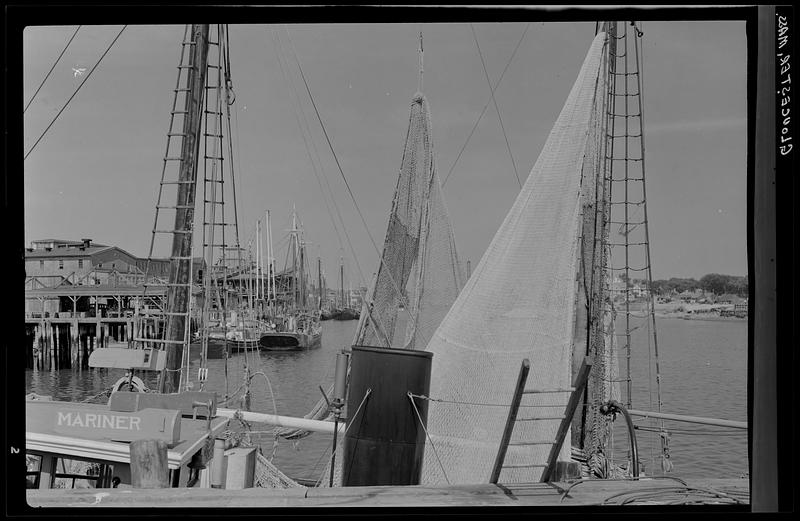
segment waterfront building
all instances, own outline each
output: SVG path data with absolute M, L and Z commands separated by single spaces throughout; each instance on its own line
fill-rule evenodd
M 95 243 L 91 239 L 85 238 L 79 241 L 58 239 L 35 239 L 25 251 L 25 308 L 26 316 L 31 315 L 55 317 L 60 313 L 81 313 L 87 316 L 104 315 L 107 310 L 113 310 L 120 316 L 131 313 L 130 298 L 142 292 L 146 273 L 149 280 L 153 282 L 168 278 L 170 263 L 169 259 L 149 259 L 136 256 L 117 246 Z M 200 257 L 193 261 L 193 280 L 198 281 L 204 262 Z M 161 291 L 154 291 L 153 295 L 160 295 Z

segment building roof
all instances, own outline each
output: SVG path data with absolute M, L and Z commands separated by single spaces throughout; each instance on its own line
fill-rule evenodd
M 52 243 L 71 244 L 82 244 L 82 241 L 78 241 L 61 239 L 50 238 L 48 239 L 38 239 L 30 241 L 35 244 L 36 243 L 47 243 L 54 242 Z
M 97 244 L 93 244 L 87 248 L 77 247 L 65 247 L 55 248 L 48 250 L 40 250 L 26 251 L 25 254 L 26 258 L 49 258 L 72 257 L 87 257 L 102 251 L 118 247 Z

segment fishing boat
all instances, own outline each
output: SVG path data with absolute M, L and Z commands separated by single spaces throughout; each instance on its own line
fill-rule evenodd
M 607 459 L 612 420 L 618 415 L 628 419 L 635 411 L 621 403 L 615 323 L 620 316 L 626 321 L 626 349 L 630 352 L 631 311 L 609 296 L 610 223 L 613 203 L 607 185 L 614 180 L 614 130 L 624 117 L 625 140 L 638 138 L 628 121 L 637 120 L 642 154 L 641 87 L 628 93 L 628 70 L 624 72 L 625 111 L 631 97 L 639 108 L 618 116 L 613 100 L 624 93 L 616 81 L 618 57 L 629 55 L 641 34 L 636 24 L 600 24 L 574 86 L 536 164 L 511 209 L 471 277 L 465 281 L 434 161 L 428 101 L 421 92 L 422 49 L 420 44 L 420 90 L 412 98 L 408 133 L 378 271 L 365 299 L 347 365 L 336 376 L 347 372 L 347 430 L 338 443 L 335 435 L 329 464 L 331 486 L 361 484 L 450 486 L 493 483 L 513 485 L 581 478 L 632 479 L 642 476 L 633 434 L 625 467 Z M 160 393 L 117 394 L 108 406 L 164 410 L 165 395 L 175 418 L 198 414 L 204 403 L 186 390 L 185 368 L 177 364 L 186 317 L 179 299 L 173 298 L 164 337 L 146 339 L 161 349 L 138 349 L 137 360 L 127 360 L 128 367 L 161 371 Z M 205 430 L 187 450 L 174 455 L 172 484 L 191 486 L 204 482 L 204 474 L 190 469 L 204 467 L 213 451 L 210 442 L 226 424 L 219 417 L 263 420 L 293 431 L 292 436 L 307 429 L 325 430 L 315 419 L 340 415 L 342 389 L 327 393 L 337 405 L 317 407 L 307 424 L 286 422 L 277 416 L 216 409 L 212 401 L 205 402 Z M 291 278 L 294 308 L 284 315 L 286 321 L 258 340 L 263 349 L 271 349 L 279 335 L 303 333 L 312 345 L 320 313 L 308 313 L 296 277 Z M 298 485 L 260 457 L 255 462 L 259 482 L 291 487 Z M 378 429 L 413 431 L 410 441 L 389 437 L 370 439 L 366 432 L 379 416 L 403 419 L 378 425 Z M 414 384 L 392 378 L 381 388 L 381 378 L 406 374 L 397 366 L 381 369 L 381 361 L 414 359 Z M 90 416 L 68 411 L 54 412 L 38 403 L 34 405 L 72 428 L 85 429 Z M 196 53 L 209 26 L 196 26 L 190 44 Z M 175 265 L 181 268 L 186 251 L 174 252 Z M 516 418 L 520 407 L 530 407 L 531 417 Z M 390 481 L 399 468 L 407 482 Z M 407 324 L 402 332 L 396 327 L 400 313 Z M 133 419 L 113 420 L 114 425 L 132 425 Z M 216 484 L 213 462 L 207 483 Z M 182 290 L 187 285 L 178 278 L 171 285 Z M 636 161 L 625 146 L 625 163 Z M 303 243 L 297 243 L 302 274 Z M 652 305 L 645 319 L 655 325 Z M 668 462 L 669 452 L 665 442 L 662 461 Z M 530 403 L 520 405 L 524 395 L 533 395 Z M 113 423 L 95 415 L 94 423 Z M 633 222 L 624 222 L 626 238 Z M 398 450 L 398 445 L 411 445 L 411 451 Z M 116 432 L 102 442 L 119 440 Z M 389 465 L 387 455 L 401 455 Z M 207 375 L 197 379 L 202 390 Z M 153 416 L 163 424 L 164 412 Z M 627 168 L 623 182 L 632 182 Z
M 637 23 L 598 23 L 595 36 L 573 87 L 541 153 L 509 213 L 468 281 L 464 282 L 447 213 L 434 168 L 427 101 L 421 93 L 414 95 L 405 152 L 377 274 L 368 295 L 350 354 L 347 407 L 351 412 L 347 435 L 333 449 L 340 457 L 330 463 L 330 486 L 413 484 L 432 486 L 488 483 L 518 484 L 583 479 L 638 479 L 646 474 L 639 457 L 632 416 L 643 418 L 660 442 L 661 472 L 671 471 L 669 436 L 662 419 L 680 416 L 663 414 L 654 307 L 650 302 L 643 316 L 634 312 L 630 287 L 612 295 L 608 281 L 621 271 L 629 281 L 636 257 L 652 285 L 646 201 L 640 67 L 641 31 Z M 649 382 L 657 411 L 634 410 L 630 372 L 631 332 L 645 325 L 651 333 L 654 381 Z M 628 436 L 621 461 L 612 459 L 614 418 L 623 418 Z M 404 333 L 395 331 L 400 312 L 407 321 Z M 610 183 L 624 183 L 626 190 L 611 193 Z M 627 376 L 619 366 L 623 354 L 628 358 Z M 704 419 L 710 424 L 723 425 L 723 420 Z M 641 206 L 644 215 L 635 215 L 634 206 Z M 362 411 L 365 400 L 376 405 Z M 613 144 L 621 135 L 625 146 Z
M 311 309 L 306 274 L 308 273 L 306 249 L 302 234 L 302 230 L 298 225 L 297 213 L 293 208 L 292 213 L 292 226 L 289 236 L 289 249 L 286 256 L 291 258 L 291 269 L 287 272 L 288 276 L 284 278 L 287 284 L 284 293 L 288 296 L 280 306 L 281 312 L 275 314 L 270 320 L 276 326 L 260 333 L 258 343 L 261 349 L 269 351 L 291 351 L 319 347 L 321 343 L 322 330 L 320 324 L 320 313 Z
M 360 312 L 355 309 L 351 307 L 345 307 L 333 316 L 333 319 L 341 321 L 353 320 L 357 320 L 360 316 Z
M 29 488 L 50 489 L 64 480 L 96 487 L 218 487 L 225 479 L 224 464 L 235 464 L 231 445 L 218 438 L 229 429 L 230 416 L 217 415 L 217 393 L 205 391 L 209 339 L 215 329 L 225 333 L 225 341 L 230 344 L 228 325 L 222 323 L 229 310 L 243 307 L 228 280 L 231 269 L 225 230 L 222 159 L 224 118 L 232 95 L 229 78 L 224 80 L 227 26 L 186 25 L 171 115 L 147 267 L 149 271 L 157 236 L 172 239 L 169 280 L 145 279 L 145 297 L 150 286 L 159 285 L 166 287 L 167 297 L 163 308 L 138 314 L 133 348 L 96 348 L 89 357 L 89 367 L 127 370 L 127 374 L 108 389 L 80 403 L 30 395 L 26 401 L 26 452 L 29 456 Z M 202 326 L 199 330 L 200 365 L 195 379 L 190 373 L 191 323 L 198 310 L 191 293 L 197 282 L 192 280 L 193 264 L 194 195 L 199 172 L 203 186 L 201 239 L 205 272 L 202 283 Z M 244 456 L 251 468 L 257 458 L 263 458 L 262 467 L 271 463 L 250 447 Z M 166 202 L 165 186 L 176 186 L 174 204 Z M 233 471 L 231 479 L 242 478 L 247 472 Z M 234 229 L 234 248 L 238 249 L 238 229 Z M 210 463 L 216 463 L 215 477 L 211 478 Z M 107 403 L 90 403 L 107 396 Z M 179 159 L 168 155 L 180 150 Z
M 318 319 L 315 315 L 306 313 L 293 313 L 281 318 L 283 320 L 272 330 L 261 333 L 258 342 L 262 349 L 270 351 L 285 351 L 319 347 L 321 343 L 321 330 L 318 323 Z
M 209 358 L 213 360 L 212 352 L 227 356 L 260 348 L 260 336 L 276 331 L 276 325 L 269 317 L 269 311 L 274 308 L 275 296 L 275 278 L 271 236 L 270 212 L 266 211 L 266 242 L 261 236 L 261 220 L 256 221 L 255 234 L 255 267 L 252 262 L 253 256 L 250 252 L 245 272 L 239 275 L 240 286 L 245 288 L 240 299 L 238 309 L 230 312 L 224 325 L 209 333 Z M 262 249 L 265 241 L 267 251 L 265 260 Z
M 360 312 L 353 307 L 351 300 L 351 293 L 349 292 L 345 295 L 344 282 L 344 259 L 340 258 L 340 298 L 338 307 L 330 313 L 330 318 L 341 321 L 356 320 L 360 317 Z
M 240 319 L 239 321 L 230 323 L 225 327 L 218 327 L 208 331 L 207 359 L 221 359 L 230 356 L 235 353 L 243 352 L 259 348 L 260 334 L 270 330 L 275 327 L 267 321 Z

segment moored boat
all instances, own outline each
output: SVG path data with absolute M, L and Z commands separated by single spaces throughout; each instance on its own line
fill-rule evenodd
M 140 486 L 140 469 L 132 468 L 137 462 L 131 458 L 134 442 L 148 440 L 163 441 L 166 445 L 167 480 L 170 487 L 208 486 L 210 476 L 208 464 L 213 455 L 214 438 L 221 435 L 228 423 L 228 418 L 215 417 L 216 408 L 215 399 L 211 397 L 211 416 L 206 408 L 193 408 L 191 402 L 210 393 L 187 393 L 179 401 L 188 407 L 180 411 L 178 401 L 174 398 L 159 405 L 153 400 L 146 404 L 140 399 L 149 393 L 115 392 L 107 404 L 52 401 L 46 397 L 28 396 L 25 412 L 26 436 L 26 454 L 29 458 L 28 483 L 27 488 L 44 489 L 57 488 L 130 488 Z
M 275 329 L 260 333 L 258 343 L 261 349 L 272 351 L 281 351 L 298 350 L 317 347 L 321 346 L 321 329 L 317 320 L 310 315 L 297 313 L 280 320 Z
M 345 308 L 341 310 L 340 309 L 339 313 L 332 317 L 333 319 L 342 321 L 359 319 L 360 315 L 360 312 L 352 308 Z

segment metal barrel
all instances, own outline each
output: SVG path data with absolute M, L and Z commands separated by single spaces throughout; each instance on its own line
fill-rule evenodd
M 417 485 L 420 479 L 425 443 L 425 431 L 419 421 L 427 422 L 428 401 L 414 397 L 413 405 L 407 394 L 428 395 L 430 384 L 432 353 L 413 350 L 352 346 L 350 379 L 347 402 L 347 416 L 348 428 L 345 436 L 342 463 L 342 486 Z

